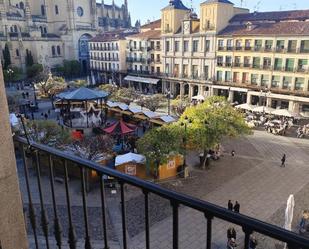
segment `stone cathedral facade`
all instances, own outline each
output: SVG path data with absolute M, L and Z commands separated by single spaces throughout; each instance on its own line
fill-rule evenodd
M 12 65 L 25 69 L 26 65 L 26 56 L 27 52 L 31 52 L 35 62 L 40 63 L 47 67 L 52 68 L 63 63 L 63 60 L 79 60 L 85 70 L 89 64 L 88 41 L 98 34 L 119 29 L 126 29 L 131 27 L 131 20 L 128 8 L 128 4 L 127 0 L 120 6 L 116 5 L 113 0 L 111 4 L 105 4 L 103 0 L 99 2 L 95 0 L 0 0 L 0 49 L 2 51 L 7 43 L 10 50 Z M 4 54 L 0 53 L 1 60 Z

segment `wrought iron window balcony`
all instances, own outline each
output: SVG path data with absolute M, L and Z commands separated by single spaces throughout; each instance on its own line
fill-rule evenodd
M 142 191 L 144 199 L 144 209 L 136 210 L 136 212 L 143 212 L 145 228 L 145 244 L 144 248 L 149 249 L 151 236 L 150 229 L 150 195 L 156 195 L 170 202 L 172 210 L 172 249 L 178 249 L 181 234 L 179 231 L 179 212 L 180 206 L 192 209 L 203 214 L 205 218 L 205 235 L 206 249 L 211 249 L 213 241 L 212 236 L 215 232 L 212 227 L 214 219 L 219 219 L 233 224 L 242 227 L 244 234 L 244 248 L 249 249 L 250 235 L 255 232 L 283 242 L 287 243 L 288 248 L 309 249 L 309 239 L 278 227 L 238 213 L 233 212 L 208 202 L 204 201 L 179 193 L 172 191 L 155 184 L 120 172 L 100 165 L 94 162 L 86 160 L 50 147 L 32 142 L 30 149 L 26 139 L 19 137 L 14 137 L 15 143 L 18 147 L 24 163 L 23 169 L 25 173 L 25 182 L 27 186 L 27 194 L 29 202 L 29 219 L 36 245 L 38 249 L 38 231 L 37 216 L 40 216 L 41 220 L 40 225 L 45 238 L 46 248 L 50 248 L 50 230 L 49 222 L 53 223 L 55 239 L 59 248 L 62 248 L 63 242 L 63 235 L 61 229 L 61 224 L 68 223 L 68 243 L 71 249 L 77 249 L 76 225 L 73 220 L 72 199 L 68 170 L 68 162 L 73 163 L 80 175 L 80 181 L 82 200 L 83 216 L 79 218 L 84 220 L 83 224 L 85 235 L 85 248 L 90 249 L 92 242 L 89 224 L 88 204 L 86 190 L 86 171 L 89 170 L 96 173 L 99 177 L 99 191 L 98 195 L 102 211 L 101 218 L 96 216 L 96 221 L 102 225 L 102 248 L 109 248 L 110 242 L 107 235 L 107 218 L 106 211 L 107 201 L 105 189 L 104 176 L 112 177 L 117 180 L 120 187 L 120 200 L 122 232 L 122 244 L 124 249 L 128 249 L 127 236 L 126 195 L 125 187 L 128 185 L 134 186 Z M 58 208 L 55 187 L 55 179 L 54 170 L 56 166 L 62 169 L 64 177 L 64 184 L 63 189 L 65 196 L 68 221 L 61 220 Z M 34 208 L 33 197 L 36 193 L 30 186 L 30 177 L 27 163 L 29 154 L 33 160 L 36 175 L 32 176 L 36 178 L 38 187 L 40 207 L 40 214 L 36 213 L 37 210 Z M 48 186 L 51 190 L 52 208 L 53 213 L 48 218 L 47 205 L 43 196 L 43 188 L 47 188 L 43 184 L 41 173 L 43 166 L 48 168 Z M 42 163 L 42 154 L 48 159 L 46 165 Z M 61 191 L 58 187 L 56 191 Z

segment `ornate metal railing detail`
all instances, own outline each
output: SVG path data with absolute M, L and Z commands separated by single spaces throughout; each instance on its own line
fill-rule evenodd
M 68 162 L 74 163 L 80 172 L 82 199 L 83 215 L 85 230 L 85 249 L 91 249 L 91 239 L 89 231 L 89 218 L 87 210 L 87 200 L 85 178 L 85 170 L 95 171 L 100 177 L 100 194 L 102 213 L 102 233 L 103 235 L 102 248 L 109 249 L 109 243 L 107 233 L 106 201 L 104 185 L 104 176 L 108 176 L 112 177 L 118 181 L 120 185 L 121 213 L 122 219 L 122 244 L 124 249 L 128 249 L 127 236 L 127 227 L 125 193 L 125 186 L 130 185 L 141 189 L 144 196 L 145 238 L 145 248 L 150 249 L 149 194 L 155 194 L 170 202 L 172 209 L 172 229 L 173 233 L 172 248 L 179 249 L 179 209 L 180 205 L 196 210 L 204 214 L 206 231 L 205 231 L 206 249 L 211 249 L 212 245 L 213 223 L 215 217 L 242 227 L 245 236 L 244 241 L 244 248 L 249 249 L 250 235 L 255 232 L 286 243 L 290 249 L 309 249 L 309 239 L 275 226 L 241 214 L 232 212 L 226 209 L 204 201 L 179 193 L 164 188 L 156 184 L 139 179 L 100 165 L 96 163 L 82 159 L 47 146 L 34 143 L 29 146 L 26 139 L 19 137 L 15 137 L 14 140 L 19 146 L 24 163 L 24 168 L 28 199 L 29 203 L 29 218 L 35 241 L 36 249 L 39 249 L 37 237 L 37 228 L 35 212 L 33 205 L 32 196 L 30 189 L 29 174 L 27 164 L 27 157 L 32 156 L 35 166 L 40 200 L 41 218 L 41 224 L 46 243 L 46 248 L 49 248 L 48 224 L 41 183 L 42 185 L 40 171 L 42 167 L 40 160 L 40 154 L 48 155 L 49 169 L 49 175 L 52 198 L 54 233 L 58 248 L 62 249 L 62 231 L 58 213 L 55 195 L 55 178 L 53 172 L 55 158 L 60 159 L 62 163 L 60 163 L 64 173 L 64 181 L 66 197 L 66 206 L 68 213 L 68 242 L 70 249 L 76 249 L 77 238 L 72 217 L 72 210 L 68 171 Z

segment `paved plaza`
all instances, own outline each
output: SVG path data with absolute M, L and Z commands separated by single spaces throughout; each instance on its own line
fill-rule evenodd
M 294 194 L 296 201 L 293 228 L 296 232 L 301 210 L 309 208 L 309 195 L 306 190 L 309 185 L 309 140 L 304 140 L 271 135 L 261 131 L 257 131 L 251 136 L 235 140 L 231 140 L 224 143 L 224 155 L 218 162 L 212 162 L 210 169 L 205 171 L 193 167 L 198 161 L 197 155 L 191 153 L 188 161 L 192 168 L 192 177 L 186 180 L 179 180 L 163 183 L 166 187 L 194 196 L 226 208 L 228 200 L 239 201 L 241 213 L 269 222 L 279 226 L 283 226 L 285 205 L 290 194 Z M 157 197 L 153 197 L 155 202 L 151 204 L 151 248 L 160 249 L 172 248 L 172 223 L 170 206 L 168 202 L 160 201 Z M 203 215 L 190 209 L 181 207 L 179 214 L 180 220 L 180 248 L 189 248 L 196 249 L 205 248 L 206 238 L 206 222 Z M 128 188 L 126 197 L 127 201 L 129 248 L 134 249 L 145 248 L 145 235 L 143 229 L 143 206 L 141 192 L 133 188 Z M 108 236 L 111 242 L 111 248 L 121 248 L 118 242 L 121 238 L 121 225 L 119 196 L 108 193 L 108 216 L 109 232 Z M 102 238 L 100 234 L 100 225 L 96 224 L 101 222 L 99 209 L 100 205 L 99 190 L 94 190 L 88 196 L 89 212 L 94 223 L 91 227 L 91 236 L 94 240 L 94 248 L 100 248 L 100 242 Z M 72 202 L 78 213 L 73 222 L 77 223 L 79 242 L 82 246 L 83 230 L 83 217 L 79 209 L 81 205 L 81 197 L 79 183 L 72 180 L 71 185 Z M 232 225 L 215 218 L 213 228 L 213 248 L 226 248 L 226 229 Z M 65 194 L 63 184 L 56 183 L 57 201 L 59 205 L 65 205 Z M 277 247 L 277 242 L 266 239 L 257 235 L 260 241 L 258 248 L 273 248 Z M 48 177 L 44 175 L 43 180 L 45 203 L 51 203 Z M 31 182 L 34 202 L 38 204 L 39 200 L 35 178 L 32 177 Z M 20 169 L 21 186 L 25 203 L 27 203 L 23 174 Z M 281 158 L 284 152 L 287 156 L 287 163 L 285 168 L 280 168 Z M 243 236 L 241 228 L 237 227 L 237 241 L 241 243 Z M 231 150 L 235 150 L 236 154 L 234 158 L 230 156 Z M 66 233 L 64 228 L 64 236 L 67 237 Z M 51 238 L 52 244 L 55 239 Z

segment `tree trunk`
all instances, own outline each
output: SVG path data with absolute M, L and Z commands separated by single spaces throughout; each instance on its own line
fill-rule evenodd
M 207 161 L 207 154 L 208 154 L 206 149 L 204 149 L 203 154 L 203 156 L 201 162 L 201 168 L 205 170 L 206 169 L 208 168 Z

